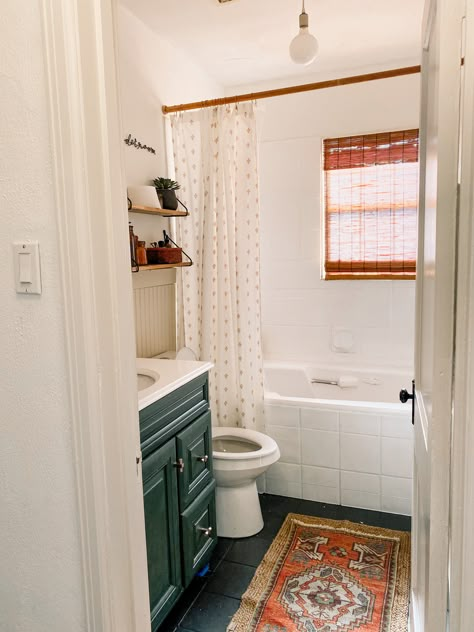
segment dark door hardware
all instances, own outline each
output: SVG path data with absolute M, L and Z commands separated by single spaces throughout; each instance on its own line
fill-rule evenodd
M 415 410 L 415 379 L 412 382 L 412 393 L 408 392 L 406 389 L 402 389 L 399 394 L 400 402 L 405 403 L 411 400 L 412 404 L 412 423 L 414 426 Z

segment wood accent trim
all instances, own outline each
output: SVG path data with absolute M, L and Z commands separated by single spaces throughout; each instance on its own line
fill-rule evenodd
M 184 217 L 189 214 L 185 211 L 174 210 L 155 208 L 157 207 L 139 206 L 134 205 L 127 211 L 131 212 L 145 214 L 157 215 L 165 217 Z
M 327 281 L 348 280 L 416 280 L 416 274 L 382 274 L 372 273 L 364 274 L 356 273 L 352 274 L 348 273 L 334 273 L 326 275 L 323 280 Z
M 155 264 L 139 266 L 139 272 L 143 271 L 147 271 L 165 269 L 184 267 L 189 267 L 193 264 L 189 261 L 184 262 L 165 264 Z
M 189 103 L 185 104 L 168 106 L 165 105 L 161 108 L 164 114 L 229 104 L 275 97 L 335 87 L 409 75 L 420 73 L 422 67 L 417 65 L 415 66 L 405 67 L 396 69 L 346 77 L 318 82 L 305 84 L 283 88 L 244 94 L 221 98 Z

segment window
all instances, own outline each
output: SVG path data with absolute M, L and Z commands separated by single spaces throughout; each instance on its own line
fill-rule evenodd
M 351 278 L 415 278 L 416 266 L 418 192 L 418 130 L 401 131 L 328 139 L 324 140 L 325 218 L 325 255 L 324 270 L 326 279 Z

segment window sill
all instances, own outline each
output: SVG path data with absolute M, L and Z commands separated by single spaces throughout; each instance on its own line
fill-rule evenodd
M 323 280 L 329 281 L 344 280 L 416 280 L 416 274 L 412 273 L 409 274 L 405 273 L 389 273 L 385 274 L 381 273 L 332 273 L 323 275 Z

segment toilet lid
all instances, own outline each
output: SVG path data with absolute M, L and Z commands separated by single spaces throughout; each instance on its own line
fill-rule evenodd
M 195 360 L 197 359 L 195 354 L 192 349 L 191 349 L 187 347 L 182 347 L 176 354 L 176 359 L 179 360 Z

